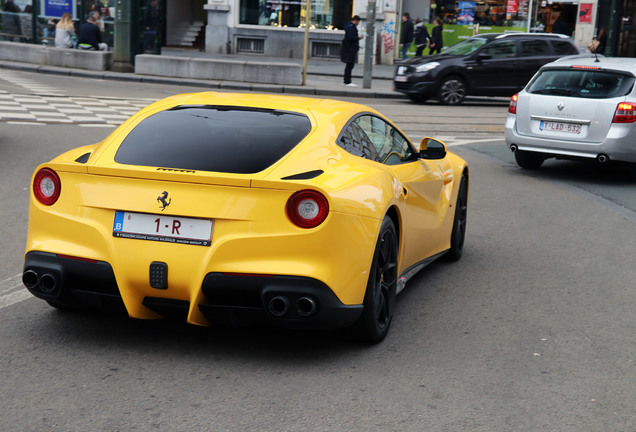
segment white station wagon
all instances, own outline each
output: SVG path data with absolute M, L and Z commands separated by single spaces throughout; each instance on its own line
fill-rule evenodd
M 567 57 L 547 64 L 540 69 L 522 91 L 511 98 L 505 128 L 505 144 L 512 150 L 519 166 L 530 169 L 540 167 L 545 159 L 551 158 L 568 159 L 594 159 L 602 163 L 610 161 L 636 162 L 636 58 L 606 58 L 602 56 L 586 55 Z

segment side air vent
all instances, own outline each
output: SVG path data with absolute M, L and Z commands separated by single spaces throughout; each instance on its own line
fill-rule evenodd
M 82 163 L 86 163 L 88 160 L 91 154 L 90 152 L 82 155 L 75 160 L 75 162 Z
M 315 178 L 324 173 L 324 171 L 322 170 L 312 170 L 314 171 L 310 171 L 284 177 L 280 180 L 306 180 Z

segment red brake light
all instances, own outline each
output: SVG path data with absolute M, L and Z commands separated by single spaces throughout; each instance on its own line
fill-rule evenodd
M 613 123 L 631 123 L 636 122 L 636 103 L 626 102 L 622 102 L 618 104 L 613 120 Z
M 314 228 L 321 224 L 327 217 L 329 210 L 329 205 L 325 196 L 318 192 L 313 190 L 304 190 L 294 193 L 289 199 L 286 206 L 288 218 L 297 226 L 303 228 Z
M 52 170 L 48 168 L 43 168 L 36 173 L 33 182 L 33 192 L 36 199 L 42 204 L 49 206 L 55 203 L 59 198 L 61 190 L 61 183 L 58 175 Z
M 508 113 L 515 114 L 516 114 L 518 97 L 518 94 L 516 94 L 512 96 L 509 104 Z

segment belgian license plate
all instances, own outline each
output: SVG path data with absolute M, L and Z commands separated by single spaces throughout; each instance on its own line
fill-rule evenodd
M 557 122 L 547 121 L 540 121 L 539 129 L 542 131 L 555 132 L 559 132 L 573 134 L 580 134 L 582 127 L 580 124 L 568 123 Z
M 407 76 L 396 76 L 395 79 L 395 81 L 400 82 L 405 82 L 409 79 L 408 78 Z
M 213 220 L 171 216 L 163 215 L 116 211 L 113 228 L 113 236 L 116 237 L 193 245 L 210 246 L 213 226 Z

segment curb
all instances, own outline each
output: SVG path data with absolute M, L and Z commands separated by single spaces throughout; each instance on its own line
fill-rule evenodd
M 259 84 L 229 81 L 218 81 L 163 77 L 108 71 L 95 71 L 49 66 L 42 66 L 28 63 L 0 61 L 0 69 L 5 69 L 47 74 L 95 79 L 175 85 L 183 85 L 213 89 L 248 91 L 261 92 L 334 97 L 383 98 L 403 99 L 402 94 L 361 89 L 355 90 L 341 90 L 304 86 L 294 86 Z

